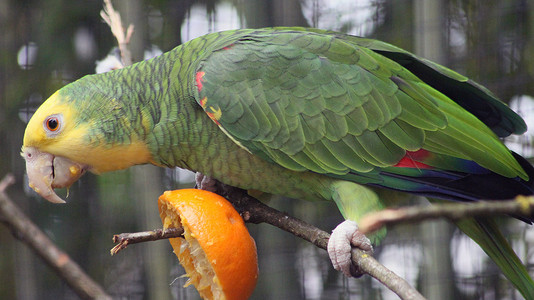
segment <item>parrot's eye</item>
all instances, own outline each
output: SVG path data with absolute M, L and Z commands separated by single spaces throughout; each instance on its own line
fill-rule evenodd
M 62 118 L 60 114 L 54 114 L 56 115 L 51 115 L 46 118 L 43 124 L 47 133 L 55 135 L 56 134 L 61 130 L 61 126 Z
M 56 131 L 58 129 L 59 125 L 58 119 L 55 117 L 50 117 L 52 118 L 48 118 L 47 123 L 47 128 L 51 131 Z

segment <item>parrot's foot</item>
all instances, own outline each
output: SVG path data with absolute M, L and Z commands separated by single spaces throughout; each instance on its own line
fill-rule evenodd
M 196 188 L 199 189 L 208 191 L 216 193 L 217 189 L 217 180 L 203 174 L 199 172 L 198 171 L 195 175 Z
M 363 234 L 359 230 L 355 221 L 346 220 L 340 224 L 334 229 L 328 242 L 327 250 L 332 263 L 335 269 L 342 272 L 349 277 L 358 277 L 364 275 L 352 264 L 351 255 L 352 246 L 356 247 L 366 252 L 373 253 L 373 248 L 369 239 Z

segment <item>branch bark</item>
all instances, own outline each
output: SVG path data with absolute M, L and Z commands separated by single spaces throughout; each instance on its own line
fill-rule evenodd
M 122 62 L 123 66 L 128 66 L 132 64 L 132 56 L 128 46 L 131 37 L 134 31 L 134 27 L 131 23 L 125 31 L 124 27 L 122 25 L 121 17 L 119 13 L 115 11 L 112 5 L 111 0 L 104 0 L 104 7 L 101 12 L 101 16 L 103 20 L 107 23 L 111 30 L 113 35 L 116 37 L 121 55 Z
M 443 203 L 431 205 L 423 207 L 419 206 L 395 209 L 386 209 L 373 213 L 368 214 L 361 219 L 358 225 L 361 232 L 365 234 L 375 231 L 386 225 L 402 223 L 412 223 L 430 219 L 445 218 L 454 221 L 469 217 L 489 216 L 491 215 L 506 214 L 521 218 L 531 218 L 534 208 L 534 197 L 530 196 L 518 196 L 514 199 L 499 201 L 483 201 L 468 203 Z
M 168 228 L 167 230 L 161 229 L 156 229 L 152 231 L 148 231 L 132 233 L 123 233 L 113 236 L 113 242 L 118 244 L 110 250 L 111 255 L 115 255 L 120 251 L 126 248 L 128 245 L 138 243 L 172 238 L 181 237 L 184 232 L 183 228 Z
M 13 175 L 7 175 L 0 183 L 0 212 L 1 220 L 7 227 L 11 229 L 13 236 L 20 240 L 28 246 L 52 268 L 74 291 L 81 299 L 112 299 L 109 295 L 78 266 L 65 252 L 60 249 L 15 205 L 5 192 L 5 189 L 15 181 Z
M 301 220 L 297 219 L 264 204 L 258 200 L 252 197 L 244 190 L 240 189 L 217 182 L 216 192 L 230 201 L 246 222 L 251 223 L 268 223 L 303 239 L 326 251 L 330 234 L 311 225 Z M 373 257 L 354 247 L 352 251 L 352 263 L 357 266 L 360 271 L 371 276 L 379 281 L 395 293 L 402 299 L 425 299 L 419 292 L 412 287 L 405 280 L 394 273 L 378 262 Z M 182 236 L 179 231 L 163 234 L 163 230 L 156 230 L 136 233 L 124 233 L 119 235 L 115 235 L 114 240 L 121 241 L 119 245 L 115 246 L 111 251 L 113 255 L 125 248 L 120 245 L 122 244 L 126 245 L 134 243 Z
M 218 182 L 217 187 L 217 193 L 228 199 L 242 216 L 246 222 L 256 223 L 268 223 L 303 239 L 313 244 L 322 249 L 326 250 L 330 234 L 311 225 L 303 221 L 290 216 L 266 205 L 251 196 L 244 190 Z M 371 256 L 356 248 L 352 249 L 352 263 L 357 266 L 360 271 L 378 280 L 402 299 L 425 299 L 417 290 L 410 286 L 408 282 L 387 268 L 377 261 Z
M 534 197 L 520 196 L 513 200 L 507 201 L 485 201 L 473 203 L 450 203 L 436 204 L 424 207 L 412 207 L 397 209 L 388 209 L 364 216 L 358 225 L 363 234 L 377 230 L 383 226 L 409 222 L 419 222 L 425 220 L 440 218 L 446 218 L 453 221 L 468 217 L 487 216 L 498 214 L 507 214 L 520 217 L 530 217 L 534 209 Z M 266 205 L 249 195 L 246 191 L 217 182 L 216 192 L 230 201 L 246 222 L 253 223 L 268 223 L 301 238 L 308 241 L 318 247 L 326 250 L 329 234 L 303 221 L 290 216 Z M 352 261 L 360 270 L 376 279 L 398 295 L 402 299 L 424 299 L 422 295 L 410 286 L 406 281 L 395 274 L 368 255 L 358 249 L 353 249 Z M 129 244 L 181 236 L 182 232 L 178 230 L 171 232 L 165 232 L 161 230 L 121 234 L 114 237 L 115 242 L 120 242 L 126 246 L 117 245 L 114 254 L 123 249 Z

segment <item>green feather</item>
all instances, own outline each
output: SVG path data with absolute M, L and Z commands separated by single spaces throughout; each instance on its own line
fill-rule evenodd
M 384 126 L 379 129 L 380 133 L 384 135 L 386 138 L 394 143 L 399 147 L 409 151 L 415 151 L 421 148 L 423 144 L 425 136 L 424 131 L 420 129 L 409 126 L 405 126 L 406 130 L 403 129 L 403 127 L 399 126 L 398 123 L 405 124 L 400 120 L 396 120 L 390 122 Z
M 521 293 L 525 299 L 534 299 L 534 283 L 527 270 L 497 226 L 495 220 L 491 219 L 463 219 L 455 223 L 461 230 L 478 244 L 498 266 L 504 274 L 510 281 Z
M 343 165 L 359 172 L 368 172 L 372 170 L 374 166 L 358 156 L 354 150 L 350 147 L 342 140 L 337 141 L 323 140 L 322 142 L 329 152 L 334 154 L 336 159 L 340 161 Z

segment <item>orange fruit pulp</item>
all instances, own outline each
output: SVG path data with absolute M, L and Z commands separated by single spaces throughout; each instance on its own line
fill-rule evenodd
M 252 293 L 257 282 L 258 270 L 256 245 L 245 226 L 243 219 L 230 203 L 223 197 L 211 192 L 195 189 L 183 189 L 172 191 L 166 191 L 159 199 L 158 203 L 160 214 L 164 229 L 182 227 L 184 228 L 184 238 L 173 238 L 169 240 L 180 262 L 189 278 L 184 287 L 193 284 L 203 299 L 248 299 Z

